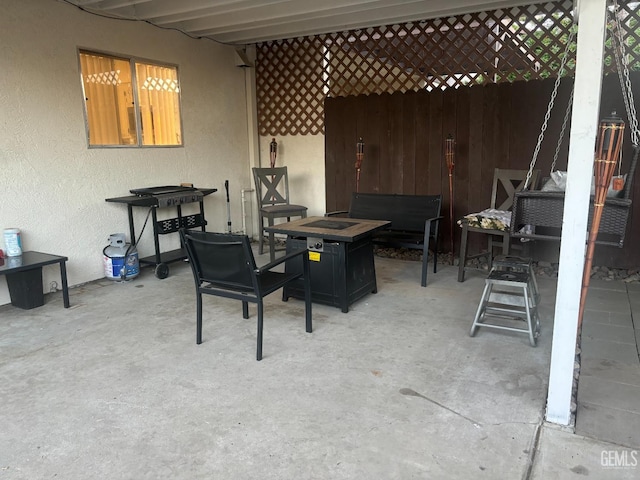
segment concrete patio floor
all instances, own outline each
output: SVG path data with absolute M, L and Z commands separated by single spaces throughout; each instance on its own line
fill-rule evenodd
M 333 307 L 313 304 L 314 333 L 305 334 L 303 301 L 282 302 L 278 293 L 267 298 L 265 309 L 264 359 L 255 362 L 255 307 L 250 308 L 251 319 L 243 320 L 238 301 L 211 297 L 204 298 L 204 344 L 195 345 L 195 293 L 190 267 L 183 263 L 172 264 L 170 277 L 159 281 L 147 267 L 137 279 L 122 284 L 103 279 L 71 290 L 71 309 L 63 309 L 61 292 L 47 295 L 45 306 L 23 311 L 8 305 L 0 308 L 0 479 L 62 478 L 191 479 L 197 478 L 262 479 L 486 479 L 617 478 L 638 478 L 640 467 L 631 465 L 637 445 L 609 442 L 588 431 L 588 437 L 544 422 L 556 281 L 540 277 L 542 333 L 536 348 L 530 347 L 526 335 L 482 329 L 472 339 L 468 333 L 484 284 L 483 275 L 469 275 L 465 283 L 457 283 L 457 268 L 440 265 L 438 274 L 429 273 L 428 288 L 419 287 L 420 263 L 376 257 L 378 292 L 355 303 L 347 315 Z M 630 460 L 624 466 L 611 460 L 616 456 Z M 265 264 L 268 254 L 258 257 Z
M 640 284 L 634 283 L 596 281 L 591 285 L 587 300 L 582 332 L 580 377 L 577 400 L 576 433 L 595 437 L 640 450 L 640 364 L 638 346 L 640 333 Z

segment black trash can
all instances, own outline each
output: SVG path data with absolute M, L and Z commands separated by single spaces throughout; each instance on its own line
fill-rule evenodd
M 43 279 L 41 267 L 36 269 L 14 273 L 6 275 L 6 278 L 11 300 L 11 304 L 22 309 L 31 309 L 44 305 Z

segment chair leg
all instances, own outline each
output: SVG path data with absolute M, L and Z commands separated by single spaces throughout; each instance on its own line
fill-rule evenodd
M 492 268 L 492 263 L 494 246 L 494 242 L 493 235 L 487 235 L 487 239 L 488 245 L 487 249 L 488 251 L 488 256 L 487 260 L 488 268 L 490 271 Z
M 264 233 L 263 226 L 264 228 L 263 222 L 264 218 L 262 214 L 260 214 L 259 217 L 259 254 L 262 255 L 263 253 Z
M 428 243 L 425 242 L 423 249 L 422 271 L 421 276 L 421 284 L 422 288 L 427 286 L 427 282 L 428 260 Z
M 510 245 L 511 241 L 509 232 L 505 232 L 503 235 L 503 242 L 502 249 L 503 255 L 508 256 L 510 251 Z
M 467 252 L 467 247 L 468 227 L 467 223 L 463 221 L 463 225 L 461 237 L 461 243 L 459 259 L 458 282 L 463 282 L 465 274 L 465 268 Z
M 433 268 L 433 272 L 436 273 L 437 273 L 437 256 L 438 252 L 437 247 L 437 240 L 434 241 L 433 257 L 433 261 L 434 263 Z
M 263 302 L 261 298 L 257 304 L 258 311 L 257 328 L 257 347 L 256 360 L 259 361 L 262 359 L 262 352 L 263 330 Z
M 244 301 L 242 303 L 243 315 L 244 320 L 249 318 L 248 306 L 248 302 Z
M 270 260 L 272 263 L 275 259 L 275 247 L 274 234 L 273 232 L 269 232 L 269 240 L 270 256 Z M 269 217 L 268 222 L 269 226 L 273 226 L 274 225 L 274 221 L 272 217 Z
M 197 323 L 196 342 L 198 345 L 202 343 L 202 295 L 198 290 L 197 295 Z
M 307 333 L 312 333 L 312 313 L 311 290 L 310 267 L 309 262 L 308 255 L 304 254 L 303 257 L 303 270 L 305 297 L 305 325 Z

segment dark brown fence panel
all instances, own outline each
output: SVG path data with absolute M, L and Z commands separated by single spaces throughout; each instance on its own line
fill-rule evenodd
M 427 132 L 431 131 L 431 118 L 429 114 L 431 108 L 430 101 L 431 97 L 418 92 L 414 97 L 416 104 L 415 113 L 416 117 L 414 121 L 415 126 L 415 146 L 416 150 L 415 159 L 415 171 L 413 176 L 415 180 L 415 194 L 426 194 L 429 189 L 428 185 L 429 173 L 429 158 L 427 152 L 430 140 Z
M 494 168 L 528 169 L 553 87 L 553 79 L 539 81 L 507 83 L 456 89 L 348 97 L 328 98 L 325 103 L 326 119 L 326 194 L 328 211 L 348 209 L 350 196 L 355 189 L 355 156 L 357 139 L 361 136 L 365 142 L 365 156 L 362 166 L 360 192 L 419 194 L 443 193 L 442 250 L 450 251 L 450 237 L 448 172 L 444 158 L 444 141 L 451 132 L 456 142 L 454 178 L 455 219 L 489 207 Z M 640 210 L 634 205 L 624 248 L 596 247 L 596 264 L 622 267 L 640 266 Z M 571 81 L 562 81 L 536 166 L 545 177 L 549 174 L 571 88 Z M 604 117 L 615 110 L 624 116 L 624 106 L 617 75 L 608 75 L 603 82 L 601 112 Z M 567 170 L 568 130 L 563 140 L 556 169 Z M 622 164 L 622 173 L 628 170 L 631 157 L 630 137 L 627 129 Z M 640 181 L 636 177 L 632 197 L 640 201 Z M 471 250 L 481 248 L 480 238 L 470 235 Z M 459 228 L 454 228 L 455 251 L 459 250 Z M 632 73 L 632 85 L 640 85 L 640 73 Z M 634 95 L 640 98 L 640 90 Z

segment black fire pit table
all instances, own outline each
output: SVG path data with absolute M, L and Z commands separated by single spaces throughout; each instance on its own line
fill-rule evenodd
M 181 248 L 160 253 L 159 235 L 163 235 L 176 232 L 182 228 L 188 229 L 199 228 L 204 231 L 207 223 L 205 219 L 203 198 L 208 195 L 218 190 L 214 188 L 200 188 L 181 186 L 160 186 L 135 189 L 130 190 L 131 195 L 121 197 L 107 198 L 107 202 L 123 203 L 127 205 L 131 243 L 135 246 L 136 242 L 133 215 L 133 207 L 144 207 L 151 208 L 155 251 L 154 255 L 138 259 L 141 265 L 148 264 L 155 266 L 155 274 L 157 278 L 162 279 L 168 277 L 169 273 L 168 263 L 180 260 L 186 259 L 186 251 L 181 245 Z M 177 217 L 158 221 L 156 209 L 174 206 L 177 210 Z M 191 215 L 182 216 L 181 204 L 199 202 L 200 213 Z
M 287 234 L 286 249 L 287 253 L 302 249 L 308 249 L 309 253 L 311 280 L 312 301 L 341 308 L 342 312 L 347 313 L 351 304 L 369 293 L 377 293 L 372 239 L 373 233 L 389 225 L 390 221 L 385 221 L 345 218 L 309 217 L 264 228 L 268 232 Z M 304 291 L 302 280 L 298 283 L 283 287 L 283 300 L 291 297 L 304 299 Z M 302 269 L 302 264 L 294 259 L 285 263 L 285 271 L 298 271 Z

